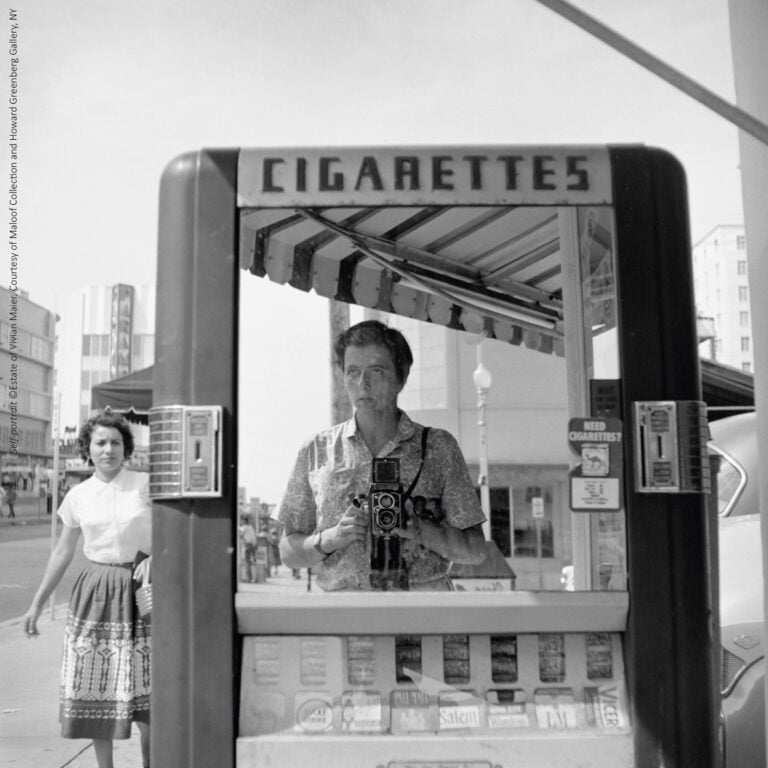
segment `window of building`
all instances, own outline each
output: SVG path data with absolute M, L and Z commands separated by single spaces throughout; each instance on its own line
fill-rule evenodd
M 34 359 L 46 363 L 52 363 L 53 350 L 51 342 L 44 338 L 32 335 L 30 338 L 30 356 Z
M 16 342 L 17 347 L 16 351 L 20 354 L 28 356 L 30 355 L 30 348 L 31 336 L 28 331 L 19 330 Z
M 737 263 L 737 274 L 740 276 L 747 276 L 747 264 L 746 260 L 739 260 Z
M 739 314 L 739 321 L 741 327 L 749 327 L 749 312 L 745 311 L 741 311 Z
M 510 496 L 508 487 L 493 487 L 489 489 L 491 513 L 490 527 L 491 533 L 491 538 L 496 544 L 504 557 L 511 557 L 512 551 L 512 546 L 510 532 Z
M 750 352 L 750 337 L 742 336 L 740 340 L 741 348 L 741 352 Z
M 51 412 L 51 404 L 50 397 L 40 394 L 31 392 L 29 395 L 29 415 L 37 418 L 46 419 L 50 418 Z
M 751 362 L 743 362 L 741 367 L 743 372 L 747 372 L 748 373 L 752 372 Z
M 82 356 L 90 356 L 91 352 L 91 336 L 86 334 L 82 336 Z
M 748 301 L 748 286 L 738 286 L 738 295 L 739 301 Z
M 553 514 L 553 489 L 549 486 L 525 486 L 512 488 L 512 500 L 514 527 L 514 557 L 554 557 Z M 542 517 L 535 516 L 534 509 L 541 510 Z
M 737 250 L 746 250 L 746 240 L 744 235 L 737 235 L 736 240 L 736 246 Z

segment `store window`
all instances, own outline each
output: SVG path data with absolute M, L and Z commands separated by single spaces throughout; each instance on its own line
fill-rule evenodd
M 512 499 L 514 526 L 514 557 L 554 557 L 553 512 L 553 489 L 549 486 L 525 486 L 512 489 Z

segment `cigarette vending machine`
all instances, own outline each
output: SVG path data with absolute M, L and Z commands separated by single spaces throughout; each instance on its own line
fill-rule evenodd
M 715 766 L 716 756 L 716 599 L 711 567 L 714 533 L 708 522 L 709 471 L 699 376 L 684 176 L 678 162 L 662 151 L 636 146 L 464 146 L 240 149 L 193 152 L 171 161 L 161 182 L 154 407 L 150 416 L 151 487 L 154 500 L 155 589 L 152 763 L 182 768 L 353 765 L 362 768 L 470 768 Z M 489 570 L 454 569 L 451 591 L 371 590 L 324 593 L 310 573 L 272 572 L 264 579 L 246 566 L 238 528 L 238 435 L 254 435 L 267 404 L 243 371 L 259 357 L 260 338 L 275 333 L 300 356 L 302 338 L 283 317 L 267 328 L 248 323 L 249 282 L 259 278 L 376 312 L 421 338 L 419 329 L 446 329 L 430 336 L 432 365 L 438 341 L 452 394 L 429 418 L 453 426 L 469 464 L 481 467 L 478 492 L 492 510 L 486 531 L 488 562 L 500 562 L 507 577 L 488 580 Z M 525 423 L 522 407 L 481 411 L 481 453 L 477 454 L 474 389 L 459 376 L 479 342 L 497 362 L 493 391 L 513 392 L 540 405 L 538 421 Z

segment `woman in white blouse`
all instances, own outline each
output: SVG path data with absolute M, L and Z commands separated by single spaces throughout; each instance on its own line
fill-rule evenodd
M 39 634 L 37 622 L 44 605 L 72 561 L 81 532 L 84 540 L 83 551 L 89 562 L 74 584 L 66 623 L 60 718 L 64 738 L 92 738 L 99 768 L 113 768 L 113 739 L 129 739 L 132 721 L 139 727 L 144 767 L 149 765 L 149 710 L 151 642 L 150 625 L 141 619 L 135 604 L 134 579 L 140 580 L 150 563 L 148 558 L 133 566 L 143 555 L 151 555 L 151 506 L 148 495 L 148 475 L 126 469 L 122 464 L 133 454 L 134 442 L 130 427 L 123 417 L 107 409 L 92 416 L 82 427 L 78 438 L 82 453 L 95 468 L 94 475 L 68 492 L 58 511 L 64 527 L 46 568 L 45 574 L 24 620 L 24 630 L 30 638 Z

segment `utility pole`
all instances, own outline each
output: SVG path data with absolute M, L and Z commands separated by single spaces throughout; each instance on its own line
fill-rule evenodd
M 768 459 L 768 304 L 756 298 L 764 295 L 768 287 L 768 223 L 765 216 L 765 203 L 768 198 L 768 144 L 741 130 L 739 136 L 741 178 L 750 292 L 753 298 L 751 305 L 754 348 L 755 402 L 757 414 L 758 450 L 761 467 Z M 768 124 L 768 94 L 765 84 L 765 74 L 768 69 L 768 51 L 765 42 L 768 37 L 768 4 L 763 0 L 729 0 L 729 13 L 736 98 L 738 106 Z M 768 473 L 760 472 L 758 478 L 760 507 L 763 511 L 762 528 L 763 561 L 768 555 L 768 522 L 764 513 L 768 506 Z M 764 571 L 764 609 L 768 611 L 768 571 Z M 768 612 L 764 612 L 764 620 L 768 627 Z M 768 728 L 768 709 L 766 709 L 766 728 Z
M 331 424 L 338 424 L 351 418 L 352 408 L 344 386 L 342 373 L 336 363 L 333 347 L 336 337 L 348 329 L 350 324 L 350 316 L 349 307 L 347 303 L 331 299 L 329 303 L 330 358 L 331 372 Z

